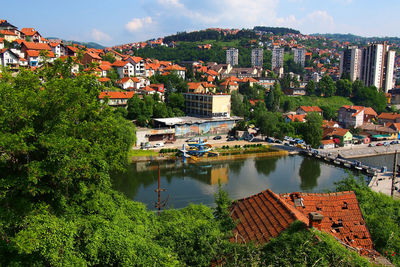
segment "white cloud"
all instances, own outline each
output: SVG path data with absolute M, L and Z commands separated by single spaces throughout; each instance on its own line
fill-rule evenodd
M 105 42 L 110 41 L 113 39 L 107 34 L 97 29 L 93 29 L 91 33 L 91 37 L 95 40 L 100 42 L 101 41 Z
M 158 0 L 158 3 L 165 6 L 174 7 L 183 8 L 184 6 L 181 2 L 180 4 L 180 0 Z
M 150 17 L 146 17 L 142 18 L 134 18 L 125 25 L 125 28 L 130 32 L 136 32 L 148 26 L 153 23 L 153 19 Z

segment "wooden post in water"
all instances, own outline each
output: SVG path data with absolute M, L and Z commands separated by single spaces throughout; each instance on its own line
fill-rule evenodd
M 392 180 L 391 192 L 391 196 L 393 199 L 394 191 L 394 187 L 397 171 L 397 155 L 398 151 L 396 149 L 394 157 L 393 173 Z
M 166 191 L 166 189 L 162 189 L 161 187 L 160 174 L 160 165 L 158 162 L 158 188 L 154 191 L 157 192 L 158 201 L 155 204 L 155 208 L 159 209 L 158 210 L 158 216 L 160 216 L 161 208 L 165 206 L 167 201 L 166 199 L 165 203 L 161 203 L 161 191 Z

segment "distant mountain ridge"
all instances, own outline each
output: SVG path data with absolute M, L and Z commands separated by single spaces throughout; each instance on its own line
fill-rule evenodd
M 325 34 L 315 33 L 317 34 L 309 34 L 312 36 L 320 36 L 324 37 L 341 42 L 362 43 L 372 42 L 387 41 L 395 43 L 400 43 L 400 38 L 398 37 L 365 37 L 352 34 L 348 33 L 348 34 L 333 33 L 329 33 Z
M 81 45 L 83 45 L 89 48 L 102 49 L 106 48 L 106 46 L 104 46 L 95 42 L 82 42 L 71 40 L 64 40 L 60 38 L 54 37 L 48 37 L 45 39 L 50 39 L 48 40 L 55 39 L 60 39 L 67 43 L 71 43 Z

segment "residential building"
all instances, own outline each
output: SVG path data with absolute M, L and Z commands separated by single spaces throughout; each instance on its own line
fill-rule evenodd
M 107 98 L 108 100 L 108 104 L 109 106 L 118 107 L 126 107 L 127 105 L 128 100 L 134 96 L 135 92 L 129 91 L 131 92 L 101 92 L 99 96 L 100 101 L 103 102 L 105 102 Z
M 284 48 L 275 47 L 272 51 L 272 70 L 274 70 L 274 71 L 278 69 L 283 68 L 284 52 Z
M 400 114 L 394 113 L 381 113 L 378 117 L 378 123 L 382 124 L 391 123 L 399 123 L 400 121 Z
M 382 43 L 377 43 L 371 44 L 367 47 L 363 49 L 362 62 L 362 66 L 361 79 L 366 86 L 374 86 L 378 88 L 378 89 L 382 88 L 386 93 L 394 87 L 393 75 L 394 69 L 395 51 L 389 51 L 389 46 L 386 41 Z
M 304 48 L 293 48 L 294 56 L 294 62 L 302 66 L 303 68 L 305 65 L 306 49 Z
M 9 67 L 12 69 L 17 69 L 19 64 L 19 57 L 9 49 L 5 48 L 4 49 L 0 49 L 0 65 L 4 67 Z M 0 71 L 1 73 L 1 69 Z
M 185 113 L 190 116 L 209 117 L 230 117 L 231 107 L 231 95 L 227 94 L 204 94 L 188 93 L 184 93 L 185 103 Z
M 262 67 L 263 65 L 263 55 L 264 51 L 263 48 L 254 48 L 253 50 L 252 48 L 251 58 L 251 62 L 253 67 Z
M 299 115 L 306 115 L 311 112 L 315 112 L 322 116 L 322 109 L 320 107 L 316 106 L 301 106 L 296 110 L 296 114 Z
M 164 68 L 164 71 L 171 72 L 175 72 L 181 79 L 185 80 L 186 68 L 184 67 L 182 67 L 178 65 L 174 64 L 175 65 L 166 66 L 168 67 Z
M 374 250 L 372 239 L 358 203 L 355 193 L 351 191 L 330 193 L 288 193 L 279 195 L 268 189 L 255 195 L 234 201 L 229 209 L 232 218 L 237 224 L 233 231 L 233 236 L 232 241 L 240 243 L 245 243 L 252 242 L 256 244 L 263 244 L 268 242 L 290 227 L 293 222 L 298 221 L 303 222 L 308 229 L 315 228 L 331 235 L 337 240 L 344 245 L 357 250 L 360 254 L 373 256 L 377 256 L 380 254 Z
M 51 48 L 51 49 L 57 58 L 61 57 L 66 55 L 66 48 L 63 44 L 55 42 L 50 42 L 49 44 Z
M 351 144 L 353 137 L 352 133 L 347 129 L 339 128 L 333 128 L 327 127 L 323 129 L 323 133 L 322 138 L 324 140 L 334 140 L 337 144 L 342 146 L 345 145 Z
M 239 51 L 237 48 L 231 48 L 227 50 L 226 51 L 226 64 L 230 64 L 232 66 L 238 65 Z
M 356 46 L 351 46 L 341 52 L 340 61 L 340 76 L 350 77 L 350 81 L 354 81 L 358 79 L 361 79 L 362 55 L 362 50 L 360 49 Z
M 377 114 L 373 109 L 369 107 L 343 105 L 338 111 L 338 121 L 341 126 L 345 128 L 355 128 L 359 127 L 363 124 L 372 122 L 377 116 Z
M 33 42 L 41 42 L 42 37 L 41 37 L 40 33 L 33 28 L 22 28 L 21 31 L 25 40 Z
M 86 52 L 83 56 L 81 63 L 86 66 L 90 64 L 91 63 L 101 63 L 102 59 L 98 54 L 91 52 Z
M 127 77 L 131 77 L 135 76 L 135 67 L 131 62 L 127 61 L 115 61 L 112 65 L 117 71 L 118 74 L 120 78 Z
M 116 84 L 122 88 L 122 89 L 131 91 L 139 89 L 140 87 L 139 82 L 140 84 L 140 82 L 137 77 L 123 77 L 123 78 L 117 81 Z
M 134 72 L 132 75 L 133 76 L 145 76 L 146 74 L 145 64 L 145 60 L 143 58 L 139 57 L 129 57 L 127 60 L 128 62 L 132 64 Z
M 302 114 L 304 115 L 289 114 L 284 117 L 284 121 L 287 123 L 294 122 L 306 122 L 306 118 L 305 120 L 306 115 Z
M 12 31 L 8 30 L 0 30 L 0 34 L 5 40 L 9 42 L 13 42 L 14 40 L 18 39 L 18 34 Z

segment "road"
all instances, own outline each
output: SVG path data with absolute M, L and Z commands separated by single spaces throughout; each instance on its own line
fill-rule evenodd
M 345 158 L 355 158 L 369 156 L 373 156 L 387 154 L 394 154 L 397 149 L 400 153 L 400 144 L 396 144 L 387 146 L 377 146 L 369 147 L 369 144 L 362 144 L 358 145 L 354 145 L 345 147 L 326 149 L 319 149 L 319 153 L 327 154 L 331 153 L 334 156 L 340 155 Z M 381 142 L 370 142 L 375 145 Z

